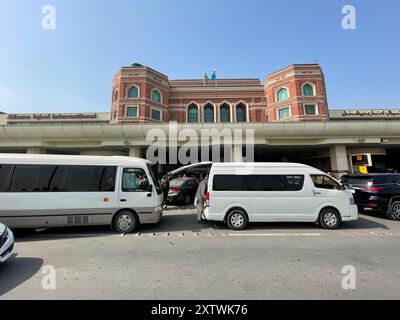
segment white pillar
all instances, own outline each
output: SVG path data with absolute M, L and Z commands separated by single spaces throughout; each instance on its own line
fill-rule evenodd
M 331 169 L 334 171 L 350 171 L 349 168 L 347 157 L 346 145 L 335 145 L 330 147 L 330 151 Z M 340 172 L 339 174 L 336 176 L 340 176 Z
M 129 149 L 129 156 L 132 157 L 140 158 L 141 156 L 141 148 L 137 146 L 130 146 Z
M 230 149 L 230 157 L 229 161 L 232 162 L 243 162 L 242 145 L 233 145 Z
M 28 147 L 26 153 L 29 154 L 47 154 L 47 150 L 45 148 L 39 147 Z

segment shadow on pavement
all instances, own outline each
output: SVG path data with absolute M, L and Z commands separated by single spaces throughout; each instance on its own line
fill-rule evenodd
M 173 232 L 197 232 L 217 230 L 231 231 L 223 222 L 210 222 L 203 224 L 197 222 L 197 217 L 196 210 L 192 204 L 188 206 L 172 206 L 166 209 L 162 218 L 159 224 L 149 224 L 140 226 L 136 232 L 143 234 Z M 111 226 L 86 226 L 82 227 L 69 227 L 44 229 L 34 232 L 18 232 L 16 229 L 15 236 L 16 242 L 44 241 L 45 240 L 59 240 L 105 236 L 114 236 L 119 234 L 109 228 Z M 285 222 L 266 222 L 264 223 L 250 223 L 244 231 L 271 231 L 282 230 L 283 232 L 297 230 L 317 232 L 322 229 L 313 223 Z M 389 221 L 379 213 L 371 212 L 365 212 L 359 216 L 359 221 L 343 222 L 340 229 L 347 230 L 378 229 L 391 230 L 385 223 Z
M 213 223 L 208 223 L 202 224 L 197 222 L 197 215 L 185 213 L 186 214 L 169 214 L 163 217 L 159 224 L 155 225 L 144 225 L 137 231 L 142 233 L 146 233 L 175 232 L 200 232 L 205 229 L 213 230 Z
M 19 257 L 15 254 L 5 262 L 0 265 L 0 296 L 1 296 L 22 284 L 29 279 L 39 271 L 43 264 L 43 259 L 30 257 Z
M 262 231 L 275 230 L 277 229 L 285 231 L 295 230 L 302 229 L 300 230 L 315 231 L 322 230 L 322 228 L 315 224 L 311 222 L 264 222 L 258 223 L 250 223 L 245 230 Z M 356 221 L 343 222 L 339 228 L 339 230 L 350 230 L 373 229 L 382 229 L 386 230 L 390 229 L 387 225 L 367 219 L 361 217 Z M 225 230 L 230 230 L 226 224 L 219 223 L 215 225 L 218 229 Z
M 44 229 L 32 230 L 14 229 L 13 231 L 15 239 L 15 242 L 28 242 L 50 240 L 61 240 L 79 238 L 83 238 L 103 236 L 112 236 L 118 233 L 111 230 L 110 226 L 83 226 L 81 227 L 59 227 Z
M 358 220 L 356 221 L 343 222 L 341 226 L 341 229 L 346 229 L 344 230 L 351 229 L 355 230 L 366 229 L 381 229 L 388 230 L 390 229 L 387 225 L 368 219 L 365 218 L 360 215 Z

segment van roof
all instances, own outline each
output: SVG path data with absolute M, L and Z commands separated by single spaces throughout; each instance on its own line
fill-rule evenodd
M 282 162 L 221 162 L 219 163 L 213 163 L 213 167 L 247 167 L 251 166 L 258 167 L 286 167 L 295 168 L 293 167 L 300 168 L 298 167 L 305 168 L 309 168 L 316 169 L 312 167 L 307 165 L 298 163 Z
M 7 164 L 45 164 L 52 165 L 50 164 L 59 165 L 127 165 L 131 166 L 136 165 L 145 165 L 150 162 L 144 159 L 125 156 L 95 156 L 73 155 L 42 155 L 20 154 L 0 154 L 0 163 Z
M 319 174 L 324 172 L 314 167 L 303 164 L 298 163 L 280 162 L 259 162 L 255 163 L 247 162 L 238 163 L 230 162 L 224 163 L 213 163 L 212 168 L 242 168 L 244 169 L 253 167 L 258 168 L 269 168 L 292 169 L 301 169 L 309 173 L 317 173 Z

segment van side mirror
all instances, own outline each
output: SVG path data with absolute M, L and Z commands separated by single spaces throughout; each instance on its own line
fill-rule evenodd
M 147 187 L 147 191 L 150 192 L 152 192 L 153 188 L 153 187 L 150 183 Z

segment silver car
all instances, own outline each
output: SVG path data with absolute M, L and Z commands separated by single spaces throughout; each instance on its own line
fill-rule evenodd
M 1 263 L 5 261 L 11 256 L 14 244 L 14 237 L 12 231 L 4 225 L 0 223 L 0 263 Z

